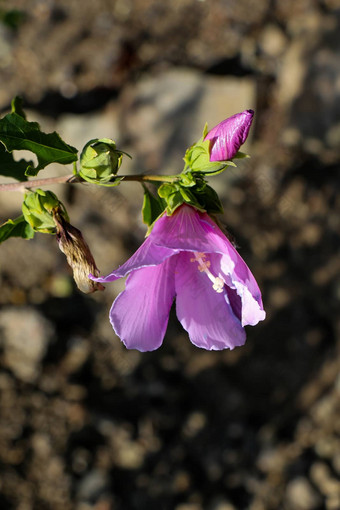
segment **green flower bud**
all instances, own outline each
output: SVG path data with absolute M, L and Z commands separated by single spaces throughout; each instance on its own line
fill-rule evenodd
M 116 149 L 116 145 L 114 141 L 107 138 L 95 139 L 88 142 L 83 149 L 80 158 L 80 169 L 79 173 L 84 180 L 100 184 L 108 183 L 117 173 L 122 163 L 123 152 Z
M 56 234 L 56 227 L 53 215 L 53 211 L 58 209 L 61 215 L 66 219 L 68 219 L 68 215 L 64 206 L 58 199 L 56 195 L 50 191 L 46 191 L 39 189 L 35 191 L 27 190 L 24 201 L 22 205 L 22 211 L 26 222 L 37 232 Z

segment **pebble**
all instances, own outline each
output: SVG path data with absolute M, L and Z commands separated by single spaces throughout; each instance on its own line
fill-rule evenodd
M 306 477 L 298 477 L 293 480 L 288 484 L 286 492 L 286 498 L 288 506 L 291 510 L 313 510 L 319 507 L 320 503 L 320 498 L 313 488 Z
M 3 309 L 0 313 L 0 329 L 2 332 L 0 342 L 4 351 L 3 360 L 4 365 L 8 368 L 22 381 L 31 383 L 35 381 L 40 374 L 41 362 L 46 352 L 49 342 L 53 335 L 53 328 L 50 322 L 36 310 L 30 307 L 15 308 L 8 307 Z

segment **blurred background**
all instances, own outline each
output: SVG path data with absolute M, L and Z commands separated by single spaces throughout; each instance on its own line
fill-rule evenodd
M 123 163 L 123 172 L 180 172 L 185 149 L 200 137 L 205 121 L 211 127 L 228 116 L 251 107 L 255 110 L 255 120 L 245 149 L 252 159 L 240 161 L 238 167 L 210 180 L 226 207 L 222 219 L 262 289 L 268 319 L 253 328 L 247 327 L 247 345 L 234 351 L 206 352 L 193 346 L 172 312 L 163 346 L 152 354 L 126 350 L 112 330 L 107 317 L 113 299 L 124 287 L 123 280 L 106 286 L 106 291 L 88 296 L 76 290 L 69 267 L 53 236 L 38 234 L 32 242 L 12 238 L 0 247 L 0 509 L 13 510 L 340 510 L 340 485 L 339 222 L 340 98 L 340 0 L 28 0 L 0 2 L 0 108 L 5 114 L 14 95 L 22 95 L 29 120 L 37 120 L 45 132 L 57 130 L 66 141 L 80 150 L 90 138 L 111 137 L 134 158 Z M 141 220 L 142 189 L 135 182 L 110 189 L 80 185 L 51 187 L 65 203 L 73 225 L 82 230 L 103 275 L 128 258 L 144 239 L 145 227 Z M 22 198 L 21 193 L 0 193 L 0 221 L 18 216 Z M 55 166 L 42 171 L 41 177 L 66 173 L 66 168 Z

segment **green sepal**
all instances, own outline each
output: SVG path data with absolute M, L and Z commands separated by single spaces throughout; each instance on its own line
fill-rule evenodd
M 124 154 L 130 157 L 129 155 L 122 151 L 117 149 L 114 141 L 107 138 L 90 140 L 84 147 L 80 156 L 80 166 L 79 175 L 86 181 L 97 184 L 107 186 L 113 186 L 118 185 L 121 179 L 115 177 L 121 165 Z
M 34 122 L 28 122 L 22 109 L 20 98 L 15 98 L 12 102 L 12 113 L 8 114 L 0 120 L 0 139 L 8 151 L 19 150 L 27 150 L 36 154 L 38 160 L 38 164 L 35 168 L 31 162 L 28 163 L 25 173 L 26 176 L 36 176 L 41 169 L 45 168 L 48 164 L 53 163 L 67 164 L 77 160 L 77 149 L 65 143 L 56 132 L 47 134 L 41 131 L 38 123 Z
M 163 200 L 160 196 L 155 196 L 143 183 L 144 193 L 143 203 L 142 210 L 142 215 L 143 221 L 149 228 L 153 224 L 156 219 L 161 215 L 164 210 L 166 206 L 165 202 Z
M 22 215 L 17 218 L 13 220 L 11 219 L 8 220 L 0 226 L 0 243 L 4 242 L 11 237 L 20 237 L 26 239 L 32 239 L 34 236 L 34 231 L 30 224 L 27 223 L 23 215 Z
M 213 213 L 211 214 L 223 213 L 223 208 L 218 196 L 214 189 L 210 187 L 202 177 L 196 177 L 196 181 L 194 185 L 190 187 L 183 186 L 180 180 L 174 183 L 166 183 L 160 186 L 158 190 L 159 196 L 163 199 L 166 209 L 168 215 L 172 215 L 175 210 L 181 205 L 185 203 L 203 212 Z
M 175 183 L 163 183 L 158 189 L 158 195 L 166 201 L 168 201 L 167 200 L 169 196 L 177 191 L 177 184 Z
M 167 205 L 166 209 L 167 215 L 172 215 L 176 209 L 184 203 L 185 203 L 185 200 L 180 192 L 181 191 L 175 191 L 175 192 L 169 195 L 167 201 Z
M 5 147 L 1 142 L 0 144 L 0 174 L 7 177 L 11 177 L 19 181 L 26 181 L 27 177 L 25 173 L 27 166 L 33 164 L 33 162 L 22 159 L 18 161 L 14 160 L 12 153 L 8 152 Z
M 191 187 L 195 185 L 196 183 L 196 179 L 194 175 L 189 171 L 180 174 L 180 182 L 181 186 L 186 187 Z
M 239 159 L 250 158 L 250 155 L 247 154 L 240 151 L 238 151 L 234 157 L 233 159 Z
M 206 166 L 210 163 L 209 158 L 209 146 L 210 142 L 208 139 L 206 142 L 202 136 L 198 142 L 187 149 L 184 157 L 184 161 L 187 167 L 194 171 L 199 171 L 200 168 Z
M 167 215 L 172 215 L 175 210 L 181 205 L 185 202 L 185 201 L 179 190 L 180 186 L 176 183 L 163 183 L 158 189 L 158 194 L 163 200 L 166 209 Z
M 223 214 L 223 207 L 221 202 L 216 192 L 212 187 L 205 183 L 205 186 L 202 188 L 197 187 L 195 191 L 196 200 L 198 200 L 202 211 L 204 210 L 212 214 Z
M 58 213 L 62 215 L 65 220 L 69 221 L 68 215 L 64 206 L 53 192 L 36 189 L 35 191 L 27 190 L 24 201 L 22 205 L 22 212 L 27 223 L 37 232 L 55 234 L 56 232 L 56 225 L 54 220 L 53 211 L 58 210 Z
M 179 191 L 184 200 L 184 202 L 190 205 L 195 205 L 197 201 L 196 202 L 195 196 L 193 192 L 193 190 L 188 190 L 188 189 L 181 186 L 179 187 Z
M 210 161 L 210 140 L 203 140 L 208 133 L 207 124 L 205 124 L 202 136 L 198 142 L 187 149 L 184 157 L 185 167 L 183 174 L 189 171 L 194 173 L 203 174 L 209 176 L 218 175 L 231 166 L 236 168 L 236 164 L 232 160 L 213 162 Z M 233 158 L 238 158 L 247 157 L 243 153 L 239 153 Z
M 196 144 L 187 150 L 184 160 L 187 166 L 192 172 L 199 173 L 212 176 L 212 175 L 216 175 L 224 171 L 229 166 L 236 167 L 236 164 L 232 160 L 214 162 L 210 162 L 210 156 L 209 147 L 210 141 L 206 140 Z

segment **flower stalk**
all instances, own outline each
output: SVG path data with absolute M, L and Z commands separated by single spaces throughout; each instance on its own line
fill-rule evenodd
M 37 179 L 20 182 L 8 183 L 0 183 L 0 191 L 25 191 L 25 189 L 29 189 L 56 184 L 74 184 L 88 182 L 77 174 L 68 174 L 68 175 Z M 173 183 L 179 180 L 179 175 L 171 175 L 167 176 L 159 175 L 135 174 L 137 175 L 123 175 L 117 176 L 117 180 L 156 183 L 154 182 L 169 183 Z M 114 182 L 115 178 L 111 181 Z

